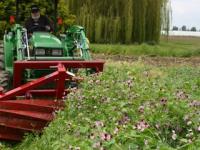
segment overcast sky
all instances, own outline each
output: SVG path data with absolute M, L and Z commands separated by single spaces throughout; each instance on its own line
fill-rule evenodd
M 172 22 L 172 26 L 176 26 L 180 27 L 184 25 L 185 25 L 190 28 L 194 26 L 198 28 L 196 29 L 200 29 L 200 0 L 171 0 L 172 6 L 172 17 L 173 15 Z

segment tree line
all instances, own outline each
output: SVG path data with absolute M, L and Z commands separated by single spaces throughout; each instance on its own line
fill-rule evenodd
M 60 0 L 59 11 L 58 15 L 64 18 L 64 22 L 66 26 L 73 24 L 79 24 L 85 27 L 88 36 L 91 42 L 102 43 L 140 43 L 144 42 L 153 43 L 158 43 L 160 38 L 160 34 L 161 28 L 168 30 L 170 21 L 170 4 L 169 0 L 99 0 Z M 42 8 L 42 12 L 51 16 L 52 12 L 52 7 L 51 1 L 41 0 L 28 0 L 25 2 L 23 1 L 20 7 L 21 13 L 20 11 L 21 20 L 23 20 L 29 15 L 28 10 L 32 3 L 37 3 Z M 5 0 L 0 2 L 0 16 L 4 16 L 1 19 L 0 26 L 2 26 L 2 19 L 5 25 L 7 20 L 8 22 L 9 15 L 13 14 L 15 9 L 14 4 L 15 0 Z
M 165 29 L 169 29 L 170 13 L 170 4 L 169 0 L 99 0 L 82 0 L 84 1 L 76 0 L 67 0 L 67 3 L 71 12 L 77 16 L 77 22 L 85 27 L 87 31 L 89 38 L 92 42 L 103 43 L 133 43 L 138 42 L 136 43 L 149 42 L 159 42 L 160 36 L 160 32 L 162 27 Z
M 199 30 L 195 27 L 194 26 L 190 28 L 185 25 L 184 25 L 180 28 L 177 26 L 173 26 L 171 30 L 174 31 L 191 31 L 195 32 L 200 31 L 200 28 Z

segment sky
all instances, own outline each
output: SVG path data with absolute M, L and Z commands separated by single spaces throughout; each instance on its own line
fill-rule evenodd
M 200 30 L 200 0 L 171 0 L 172 10 L 172 26 L 178 26 L 179 28 L 183 26 L 184 25 L 186 25 L 188 28 L 195 27 L 199 30 Z

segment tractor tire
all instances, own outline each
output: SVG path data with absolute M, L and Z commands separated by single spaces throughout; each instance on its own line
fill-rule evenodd
M 2 92 L 4 92 L 8 91 L 9 87 L 10 84 L 8 84 L 12 81 L 10 81 L 10 77 L 9 72 L 5 71 L 4 68 L 4 58 L 3 45 L 4 44 L 0 43 L 0 87 L 3 87 L 4 89 L 4 91 Z
M 4 44 L 0 43 L 0 70 L 3 70 L 4 68 L 4 58 L 3 45 Z
M 10 76 L 8 72 L 6 71 L 0 71 L 0 87 L 3 87 L 4 90 L 2 91 L 5 92 L 9 90 Z

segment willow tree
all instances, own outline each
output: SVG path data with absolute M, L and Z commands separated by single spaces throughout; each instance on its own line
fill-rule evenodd
M 169 8 L 170 4 L 169 0 L 108 0 L 81 0 L 83 1 L 77 0 L 65 0 L 72 14 L 75 14 L 77 17 L 77 23 L 82 25 L 85 27 L 89 37 L 92 42 L 96 42 L 101 43 L 105 42 L 116 43 L 133 43 L 152 42 L 156 43 L 159 42 L 160 36 L 160 32 L 162 27 L 167 28 L 169 27 L 170 13 Z
M 161 28 L 169 29 L 170 13 L 170 0 L 60 0 L 58 12 L 59 17 L 63 17 L 65 26 L 73 24 L 73 23 L 76 18 L 76 23 L 81 25 L 85 27 L 88 35 L 91 42 L 104 43 L 137 43 L 148 42 L 155 43 L 159 42 Z M 47 14 L 53 19 L 53 9 L 51 1 L 41 0 L 27 0 L 25 1 L 21 1 L 20 10 L 19 16 L 22 24 L 25 19 L 30 15 L 30 5 L 34 4 L 38 4 L 41 8 L 42 13 Z M 9 19 L 9 15 L 13 15 L 15 11 L 15 0 L 4 0 L 0 2 L 0 32 L 2 36 L 5 26 Z

